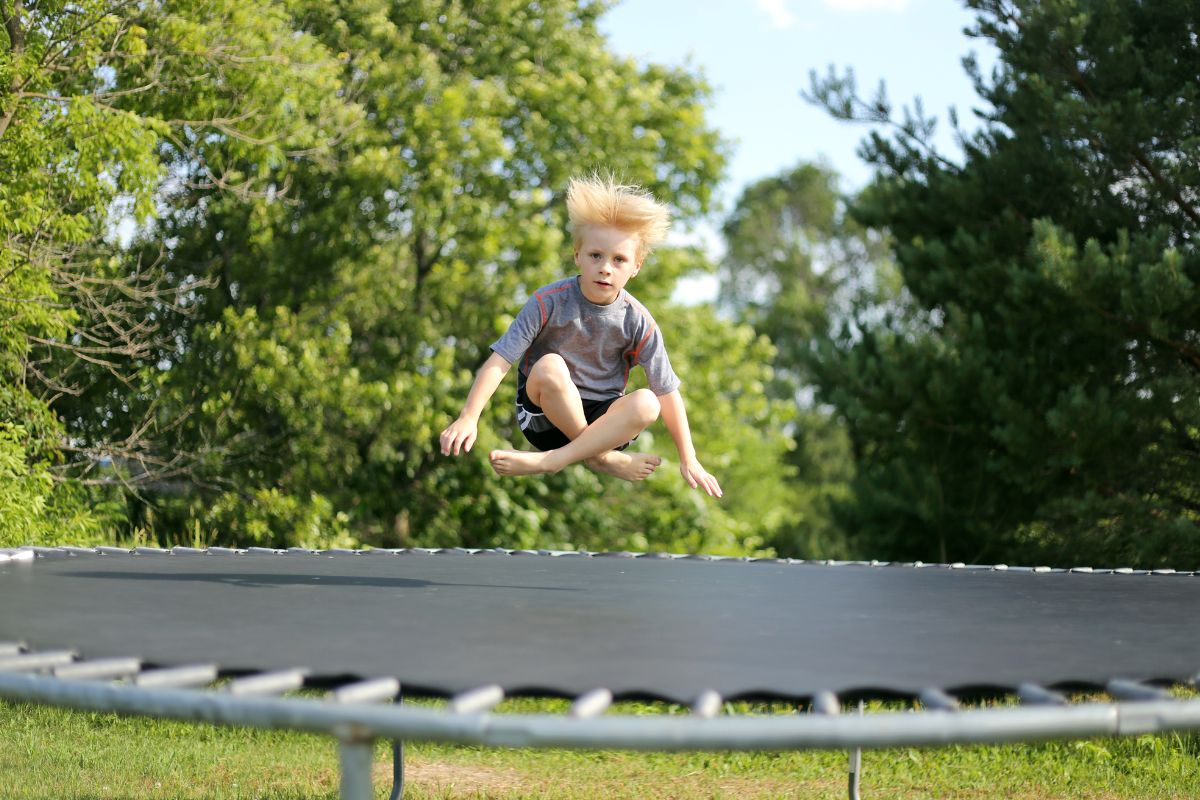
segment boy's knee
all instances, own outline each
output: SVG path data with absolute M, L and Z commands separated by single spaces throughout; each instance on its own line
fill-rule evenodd
M 661 411 L 661 404 L 657 396 L 650 389 L 639 389 L 630 396 L 633 404 L 633 410 L 639 422 L 644 426 L 648 426 L 657 420 Z
M 570 372 L 566 362 L 561 356 L 555 353 L 549 353 L 538 359 L 531 369 L 530 374 L 531 379 L 535 377 L 542 380 L 553 379 L 565 379 L 570 380 Z

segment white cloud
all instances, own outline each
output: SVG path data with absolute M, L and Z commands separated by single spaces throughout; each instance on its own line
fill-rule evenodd
M 786 0 L 755 0 L 759 10 L 763 12 L 769 17 L 772 27 L 779 29 L 785 29 L 790 27 L 795 23 L 796 19 L 787 6 Z
M 835 10 L 853 12 L 878 10 L 889 11 L 904 11 L 909 5 L 911 0 L 822 0 L 827 7 Z

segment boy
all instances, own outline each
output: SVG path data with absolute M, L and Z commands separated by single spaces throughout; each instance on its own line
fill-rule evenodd
M 704 469 L 695 454 L 677 375 L 672 371 L 660 332 L 648 311 L 623 288 L 640 270 L 650 248 L 666 236 L 670 212 L 642 189 L 595 177 L 570 181 L 567 202 L 578 275 L 541 288 L 529 299 L 504 336 L 490 346 L 493 352 L 478 372 L 460 416 L 440 434 L 441 451 L 445 456 L 471 450 L 476 439 L 478 417 L 513 363 L 518 363 L 517 415 L 520 429 L 537 451 L 495 450 L 488 459 L 499 475 L 525 475 L 556 472 L 580 460 L 595 471 L 631 481 L 645 480 L 662 462 L 652 454 L 623 452 L 630 442 L 661 415 L 680 455 L 680 472 L 692 488 L 701 488 L 714 498 L 723 495 L 717 480 Z M 650 388 L 624 394 L 630 368 L 637 363 L 645 368 Z

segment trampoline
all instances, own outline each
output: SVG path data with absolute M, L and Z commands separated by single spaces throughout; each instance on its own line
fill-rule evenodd
M 1200 579 L 1192 572 L 762 560 L 652 554 L 485 550 L 290 551 L 209 549 L 26 548 L 0 552 L 0 644 L 0 696 L 87 708 L 228 723 L 319 730 L 339 736 L 343 750 L 343 797 L 362 797 L 362 749 L 371 738 L 432 739 L 499 745 L 693 749 L 856 748 L 1066 738 L 1200 728 L 1200 701 L 1170 699 L 1162 686 L 1193 683 L 1200 668 L 1200 637 L 1194 636 Z M 488 714 L 505 696 L 555 696 L 574 700 L 568 716 Z M 837 715 L 844 702 L 867 698 L 914 698 L 932 713 Z M 603 714 L 610 702 L 623 699 L 659 700 L 691 708 L 692 716 L 626 717 Z M 721 715 L 724 700 L 786 700 L 814 713 L 755 717 Z M 954 713 L 960 697 L 1021 697 L 1023 706 Z M 446 711 L 376 703 L 397 698 L 403 693 L 452 698 Z M 330 690 L 336 703 L 272 696 L 302 685 Z M 1066 705 L 1063 691 L 1105 691 L 1119 702 Z M 222 691 L 196 690 L 220 676 L 236 678 Z

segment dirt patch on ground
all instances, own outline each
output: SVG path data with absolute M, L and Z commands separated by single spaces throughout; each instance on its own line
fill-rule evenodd
M 448 762 L 410 760 L 406 763 L 405 784 L 442 800 L 475 800 L 482 798 L 534 797 L 539 798 L 570 797 L 640 798 L 654 797 L 660 800 L 694 800 L 698 798 L 726 800 L 764 800 L 768 798 L 810 798 L 841 797 L 846 789 L 840 781 L 811 781 L 745 777 L 721 777 L 700 772 L 675 776 L 624 774 L 595 780 L 593 776 L 573 778 L 560 774 L 541 773 L 535 774 L 515 769 Z M 375 772 L 376 786 L 391 785 L 391 768 L 377 765 Z
M 502 796 L 524 792 L 540 788 L 538 781 L 531 779 L 517 770 L 459 763 L 428 761 L 410 759 L 405 762 L 405 785 L 419 787 L 429 793 L 450 798 L 466 798 Z M 376 765 L 374 779 L 376 785 L 390 785 L 393 773 L 389 764 L 382 767 Z

